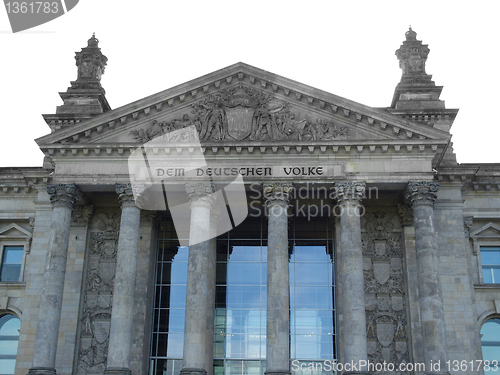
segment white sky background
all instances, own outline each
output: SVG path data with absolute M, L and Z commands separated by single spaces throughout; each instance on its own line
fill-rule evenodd
M 500 162 L 500 116 L 500 35 L 498 1 L 401 1 L 239 1 L 81 0 L 75 8 L 62 17 L 30 30 L 12 34 L 5 10 L 0 9 L 0 167 L 42 166 L 43 155 L 34 140 L 50 132 L 41 115 L 55 113 L 56 106 L 63 104 L 58 94 L 65 91 L 77 74 L 74 55 L 86 45 L 93 32 L 100 41 L 99 45 L 109 61 L 101 82 L 106 91 L 106 96 L 113 109 L 240 61 L 372 107 L 388 107 L 401 74 L 395 52 L 403 41 L 409 25 L 417 32 L 417 38 L 430 47 L 426 70 L 437 84 L 445 87 L 440 98 L 446 101 L 447 108 L 459 108 L 460 112 L 452 128 L 454 148 L 460 163 L 485 162 Z

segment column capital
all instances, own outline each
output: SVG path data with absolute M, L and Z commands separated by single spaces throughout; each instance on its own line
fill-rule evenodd
M 339 205 L 361 205 L 361 201 L 365 196 L 366 182 L 336 182 L 334 186 L 335 186 L 336 194 Z
M 195 182 L 191 183 L 185 183 L 185 190 L 188 196 L 188 199 L 191 205 L 196 202 L 203 202 L 211 206 L 215 200 L 215 187 L 213 183 L 209 182 Z
M 73 184 L 51 184 L 47 186 L 47 191 L 50 196 L 50 201 L 54 207 L 58 206 L 62 207 L 66 207 L 72 210 L 74 205 L 81 197 L 81 193 L 77 186 Z
M 118 198 L 122 206 L 122 208 L 128 206 L 136 206 L 140 208 L 143 204 L 147 197 L 144 185 L 126 183 L 128 184 L 115 184 L 116 193 L 120 196 Z
M 418 205 L 429 205 L 433 206 L 437 198 L 437 192 L 439 188 L 439 183 L 432 181 L 420 181 L 416 182 L 409 182 L 408 185 L 405 196 L 412 208 Z
M 280 204 L 287 205 L 289 201 L 290 195 L 293 191 L 293 187 L 292 183 L 276 182 L 272 182 L 268 183 L 263 183 L 263 194 L 266 201 L 266 205 L 275 204 Z

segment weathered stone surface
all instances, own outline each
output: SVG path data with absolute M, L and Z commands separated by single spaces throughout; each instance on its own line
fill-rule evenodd
M 356 182 L 352 183 L 336 183 L 340 213 L 339 268 L 338 281 L 342 286 L 342 304 L 341 308 L 343 319 L 343 362 L 358 362 L 362 360 L 367 360 L 367 350 L 365 304 L 365 286 L 363 272 L 363 263 L 360 216 L 360 205 L 365 192 L 365 184 Z
M 114 370 L 117 369 L 125 369 L 120 374 L 130 372 L 130 355 L 132 340 L 132 329 L 135 288 L 135 281 L 136 277 L 139 239 L 140 217 L 140 210 L 135 204 L 132 191 L 130 184 L 125 186 L 121 185 L 117 185 L 117 189 L 122 207 L 115 276 L 113 294 L 113 302 L 106 369 Z
M 288 221 L 287 212 L 289 201 L 289 196 L 293 189 L 292 185 L 287 183 L 271 183 L 262 185 L 268 212 L 268 247 L 267 270 L 267 313 L 266 374 L 289 374 L 289 315 L 282 312 L 289 310 L 289 280 L 288 257 Z
M 71 220 L 71 214 L 74 203 L 81 197 L 75 185 L 49 185 L 47 189 L 53 206 L 47 256 L 43 280 L 43 288 L 40 300 L 40 307 L 36 335 L 32 367 L 30 371 L 34 372 L 42 369 L 49 372 L 55 369 L 55 364 L 63 295 Z
M 412 205 L 414 213 L 415 239 L 420 307 L 422 327 L 422 337 L 424 348 L 424 360 L 429 369 L 432 362 L 440 361 L 444 364 L 448 358 L 447 353 L 443 303 L 438 267 L 439 263 L 437 239 L 434 223 L 434 203 L 436 199 L 439 184 L 432 182 L 409 183 L 407 197 Z
M 180 373 L 187 374 L 206 374 L 208 344 L 213 342 L 213 330 L 209 333 L 207 327 L 213 324 L 213 315 L 206 312 L 214 304 L 207 299 L 209 295 L 213 295 L 215 287 L 214 266 L 214 249 L 213 242 L 209 240 L 211 227 L 211 210 L 214 197 L 214 188 L 212 184 L 206 183 L 199 183 L 195 184 L 186 184 L 186 190 L 189 198 L 191 209 L 188 268 L 188 274 L 186 292 L 185 326 L 183 368 Z M 212 323 L 207 322 L 210 316 Z

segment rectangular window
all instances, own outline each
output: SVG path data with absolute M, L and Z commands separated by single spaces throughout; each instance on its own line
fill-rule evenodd
M 484 284 L 500 284 L 500 247 L 480 247 L 483 276 Z
M 0 277 L 0 282 L 18 282 L 20 275 L 22 262 L 24 247 L 22 246 L 4 246 L 3 250 Z

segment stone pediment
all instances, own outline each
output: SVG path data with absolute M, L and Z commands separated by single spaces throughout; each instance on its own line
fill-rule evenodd
M 33 234 L 29 231 L 14 223 L 12 223 L 2 228 L 0 228 L 0 238 L 11 239 L 24 239 L 31 238 Z
M 445 132 L 395 116 L 382 109 L 372 108 L 241 63 L 229 67 L 97 116 L 82 123 L 66 126 L 51 123 L 54 132 L 36 140 L 43 151 L 50 156 L 59 150 L 70 148 L 73 153 L 80 148 L 85 149 L 95 147 L 134 147 L 164 134 L 194 125 L 202 142 L 208 145 L 235 146 L 258 145 L 341 145 L 362 147 L 396 147 L 411 150 L 414 146 L 421 151 L 428 149 L 436 153 L 439 146 L 447 143 L 450 135 Z
M 474 239 L 499 239 L 500 237 L 500 226 L 494 223 L 491 223 L 491 222 L 486 224 L 474 231 L 470 233 L 470 237 Z

